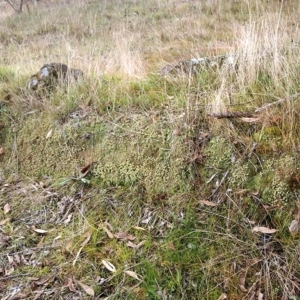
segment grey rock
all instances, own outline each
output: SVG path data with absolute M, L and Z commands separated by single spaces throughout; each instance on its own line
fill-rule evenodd
M 210 69 L 219 68 L 226 69 L 230 68 L 235 69 L 237 65 L 237 58 L 233 53 L 228 55 L 214 56 L 209 57 L 193 58 L 189 60 L 181 61 L 175 64 L 164 66 L 159 73 L 163 76 L 169 75 L 195 75 L 204 69 Z
M 30 80 L 28 82 L 28 88 L 33 90 L 37 90 L 40 86 L 47 89 L 52 89 L 57 86 L 65 84 L 69 84 L 69 83 L 78 81 L 79 79 L 83 77 L 83 73 L 80 69 L 76 69 L 68 68 L 67 64 L 59 63 L 50 63 L 42 66 L 39 71 L 35 74 L 31 76 Z

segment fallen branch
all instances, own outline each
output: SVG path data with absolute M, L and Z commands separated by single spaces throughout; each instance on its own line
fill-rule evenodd
M 291 100 L 299 96 L 300 94 L 300 93 L 297 93 L 289 97 L 285 98 L 278 98 L 278 100 L 274 102 L 266 104 L 261 107 L 256 109 L 254 112 L 255 113 L 261 112 L 262 111 L 268 109 L 268 108 L 278 104 L 280 104 L 286 101 L 287 100 Z
M 211 199 L 217 192 L 221 186 L 223 184 L 229 173 L 229 170 L 227 170 L 223 176 L 220 182 L 219 182 L 217 186 L 213 191 L 209 198 Z
M 262 111 L 268 109 L 268 108 L 278 104 L 282 103 L 287 99 L 280 99 L 280 100 L 270 103 L 266 104 L 259 108 L 258 108 L 253 112 L 257 113 Z
M 28 273 L 24 273 L 26 274 L 22 274 L 10 275 L 0 278 L 0 281 L 3 281 L 11 279 L 20 277 L 25 276 L 32 275 Z
M 224 118 L 229 118 L 246 117 L 251 117 L 256 112 L 252 111 L 237 112 L 239 111 L 235 112 L 231 112 L 217 113 L 209 113 L 206 115 L 210 116 L 215 117 L 219 119 Z
M 12 2 L 13 1 L 7 0 L 3 0 L 10 5 L 17 13 L 21 13 L 22 12 L 23 4 L 24 0 L 20 0 L 19 7 L 18 9 Z
M 251 117 L 256 114 L 261 112 L 271 107 L 282 103 L 286 101 L 287 100 L 291 100 L 299 96 L 300 96 L 300 93 L 297 93 L 293 95 L 286 98 L 278 98 L 278 100 L 274 102 L 266 104 L 252 111 L 242 111 L 219 113 L 209 113 L 206 115 L 210 116 L 215 117 L 219 119 L 224 118 L 230 118 L 247 117 Z

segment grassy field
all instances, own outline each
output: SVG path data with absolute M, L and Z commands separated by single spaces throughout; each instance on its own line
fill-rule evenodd
M 300 35 L 299 24 L 300 2 L 296 0 L 246 1 L 225 0 L 183 1 L 175 0 L 43 1 L 19 14 L 2 10 L 0 22 L 0 294 L 3 299 L 134 299 L 190 300 L 195 299 L 300 300 L 300 244 L 298 228 L 300 217 L 300 101 Z M 84 79 L 49 91 L 27 89 L 27 81 L 44 63 L 61 62 L 84 72 Z M 209 63 L 190 73 L 180 66 L 188 64 L 193 59 L 205 58 L 205 62 L 222 56 L 234 58 L 232 63 Z

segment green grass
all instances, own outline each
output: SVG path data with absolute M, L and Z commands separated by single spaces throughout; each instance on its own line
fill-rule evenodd
M 236 1 L 177 2 L 173 1 L 113 1 L 97 3 L 75 3 L 45 8 L 40 5 L 29 13 L 13 14 L 0 23 L 0 41 L 4 46 L 0 60 L 0 228 L 0 278 L 1 296 L 6 297 L 21 283 L 28 298 L 35 296 L 37 291 L 45 290 L 41 297 L 76 297 L 93 299 L 77 280 L 93 289 L 96 299 L 218 299 L 224 293 L 228 299 L 256 299 L 260 293 L 267 299 L 296 299 L 300 292 L 299 233 L 291 234 L 288 229 L 292 221 L 299 219 L 299 95 L 299 33 L 294 24 L 298 23 L 299 7 L 296 1 L 240 3 Z M 84 71 L 84 80 L 49 91 L 28 91 L 25 83 L 45 62 L 60 61 Z M 163 77 L 158 74 L 163 66 L 192 58 L 220 55 L 236 52 L 238 65 L 232 69 L 219 66 L 200 70 L 195 76 L 173 73 Z M 249 112 L 271 103 L 275 104 L 247 118 L 217 118 L 212 116 L 232 112 Z M 256 225 L 277 230 L 273 235 L 251 231 Z M 110 271 L 102 261 L 111 263 L 117 271 Z M 49 277 L 48 283 L 34 283 Z

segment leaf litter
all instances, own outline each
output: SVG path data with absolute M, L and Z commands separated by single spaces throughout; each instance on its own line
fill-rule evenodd
M 76 284 L 77 283 L 88 295 L 93 296 L 95 295 L 93 288 L 92 288 L 89 286 L 78 280 L 74 280 Z
M 258 232 L 266 234 L 272 234 L 277 232 L 278 230 L 265 227 L 261 226 L 255 226 L 252 230 L 252 232 Z
M 105 268 L 111 272 L 115 273 L 116 271 L 116 269 L 114 265 L 108 261 L 107 260 L 103 260 L 101 261 Z
M 30 294 L 32 299 L 40 299 L 54 294 L 60 296 L 63 286 L 63 282 L 55 276 L 57 266 L 45 276 L 36 276 L 42 268 L 47 268 L 53 264 L 53 259 L 51 256 L 59 249 L 71 248 L 72 242 L 72 238 L 70 244 L 61 241 L 65 237 L 59 231 L 58 224 L 64 224 L 64 226 L 68 226 L 74 214 L 74 207 L 81 209 L 81 199 L 88 196 L 85 194 L 76 194 L 72 197 L 61 196 L 58 192 L 54 191 L 50 185 L 35 183 L 27 184 L 20 181 L 13 184 L 5 184 L 0 192 L 0 200 L 1 198 L 1 193 L 5 193 L 13 201 L 10 203 L 2 203 L 2 210 L 4 214 L 11 214 L 11 217 L 0 220 L 0 246 L 1 252 L 0 261 L 6 260 L 7 262 L 3 267 L 0 263 L 0 288 L 4 294 L 2 299 L 19 299 L 28 298 Z M 90 231 L 88 231 L 80 236 L 84 238 L 76 255 L 76 260 L 80 256 L 82 248 L 87 245 L 91 237 Z M 93 295 L 93 289 L 87 285 L 80 279 L 75 282 L 87 295 Z M 69 292 L 78 294 L 78 297 L 73 295 L 72 299 L 81 299 L 83 298 L 72 283 L 68 282 L 68 288 Z M 18 289 L 19 284 L 17 279 L 24 277 L 31 284 L 26 284 L 26 288 Z M 30 273 L 26 273 L 22 270 L 24 266 L 30 267 Z M 12 211 L 11 207 L 14 206 L 14 201 L 16 201 L 18 209 Z M 5 287 L 3 290 L 1 282 L 5 282 Z M 57 203 L 67 204 L 58 207 Z M 52 231 L 55 234 L 51 239 Z
M 135 279 L 139 280 L 140 282 L 142 280 L 141 276 L 136 273 L 137 272 L 131 271 L 124 271 L 124 273 Z

